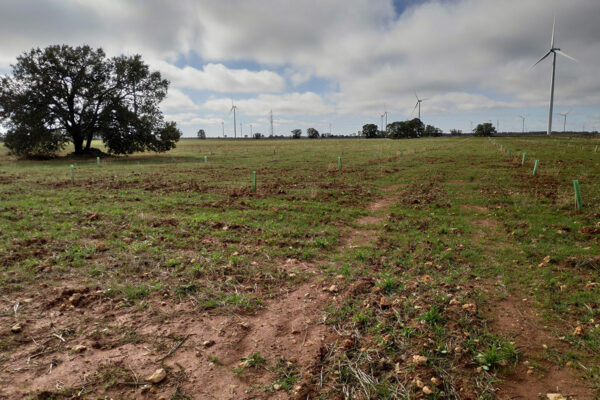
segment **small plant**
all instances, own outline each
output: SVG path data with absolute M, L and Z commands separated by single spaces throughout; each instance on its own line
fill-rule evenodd
M 234 371 L 237 376 L 242 376 L 246 370 L 263 364 L 266 362 L 266 358 L 262 357 L 258 351 L 248 357 L 240 359 L 242 360 L 238 367 L 234 368 Z
M 433 306 L 419 317 L 419 320 L 424 321 L 428 323 L 433 326 L 434 326 L 444 321 L 444 318 L 442 314 L 441 314 L 436 306 Z
M 386 275 L 377 282 L 377 286 L 383 293 L 387 294 L 391 294 L 395 292 L 401 288 L 401 283 L 398 278 L 390 275 Z

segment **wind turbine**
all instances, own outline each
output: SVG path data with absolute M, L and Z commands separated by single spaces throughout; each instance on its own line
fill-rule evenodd
M 555 77 L 556 63 L 556 54 L 559 54 L 565 57 L 577 62 L 578 61 L 574 58 L 561 51 L 561 49 L 554 46 L 554 42 L 555 24 L 556 17 L 554 17 L 553 27 L 552 34 L 551 43 L 551 47 L 549 51 L 533 65 L 530 69 L 534 67 L 539 63 L 545 59 L 551 54 L 553 55 L 552 68 L 551 81 L 550 96 L 549 111 L 548 120 L 547 135 L 551 135 L 552 123 L 553 110 L 554 90 Z
M 232 101 L 232 106 L 230 110 L 230 114 L 233 110 L 234 122 L 233 124 L 234 128 L 234 140 L 237 136 L 236 119 L 236 111 L 238 107 L 234 105 L 233 100 Z
M 384 110 L 383 116 L 385 117 L 385 124 L 384 126 L 386 131 L 387 129 L 387 118 L 389 113 L 387 111 L 387 105 L 386 107 L 385 105 Z
M 564 113 L 557 113 L 562 116 L 563 116 L 564 120 L 563 125 L 563 133 L 567 132 L 566 131 L 566 120 L 567 116 L 571 111 L 570 109 L 568 112 Z
M 525 116 L 519 115 L 518 117 L 522 119 L 522 132 L 524 135 L 524 131 L 525 121 L 527 116 Z
M 413 114 L 415 110 L 418 106 L 418 117 L 420 121 L 421 119 L 421 102 L 428 99 L 419 99 L 419 98 L 416 92 L 414 92 L 415 96 L 417 100 L 417 101 L 413 110 Z

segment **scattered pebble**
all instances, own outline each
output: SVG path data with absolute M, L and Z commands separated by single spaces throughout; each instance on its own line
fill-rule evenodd
M 166 371 L 162 368 L 160 368 L 155 371 L 152 375 L 147 378 L 147 382 L 148 381 L 155 384 L 159 383 L 165 379 L 167 375 Z
M 22 326 L 18 323 L 11 327 L 11 332 L 13 333 L 17 333 L 21 332 L 22 328 Z
M 462 309 L 463 309 L 469 312 L 474 313 L 477 311 L 475 304 L 469 303 L 462 305 Z
M 424 394 L 428 395 L 433 393 L 433 390 L 428 386 L 423 386 L 422 390 Z
M 72 347 L 72 351 L 76 353 L 80 353 L 86 350 L 86 346 L 81 344 L 79 344 Z
M 216 343 L 215 342 L 214 340 L 207 340 L 203 342 L 203 346 L 207 348 L 212 346 Z
M 548 400 L 567 400 L 562 394 L 558 393 L 547 393 L 546 397 L 547 397 Z
M 428 361 L 427 357 L 420 355 L 413 355 L 413 361 L 416 365 L 420 365 L 424 364 Z

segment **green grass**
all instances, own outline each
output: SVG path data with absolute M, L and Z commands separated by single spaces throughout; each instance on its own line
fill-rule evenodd
M 322 394 L 358 396 L 367 391 L 374 398 L 411 398 L 415 393 L 399 390 L 416 371 L 413 366 L 397 375 L 394 364 L 418 353 L 428 358 L 427 367 L 440 376 L 462 373 L 474 384 L 473 365 L 489 370 L 474 396 L 488 399 L 497 378 L 525 356 L 517 352 L 512 338 L 494 329 L 496 305 L 504 299 L 525 298 L 540 316 L 539 327 L 550 331 L 569 348 L 557 354 L 528 355 L 538 361 L 562 365 L 576 360 L 590 385 L 600 391 L 599 363 L 600 281 L 600 242 L 600 153 L 593 153 L 598 137 L 557 137 L 505 137 L 492 140 L 512 150 L 512 159 L 486 138 L 448 138 L 405 140 L 182 140 L 176 149 L 166 154 L 139 154 L 102 160 L 100 169 L 93 160 L 28 161 L 15 159 L 0 147 L 0 291 L 13 297 L 26 297 L 44 284 L 51 288 L 70 286 L 93 288 L 141 313 L 151 312 L 149 305 L 166 299 L 193 304 L 195 312 L 257 312 L 271 299 L 307 280 L 336 280 L 341 301 L 324 309 L 326 322 L 354 340 L 352 346 L 323 358 Z M 383 217 L 369 228 L 371 243 L 344 249 L 345 238 L 358 228 L 357 220 L 367 214 Z M 318 278 L 280 268 L 289 258 L 322 266 Z M 286 390 L 294 386 L 301 372 L 282 363 L 274 381 Z M 579 179 L 584 207 L 582 213 L 575 212 L 572 179 Z M 368 204 L 384 196 L 390 200 L 387 208 L 371 213 Z M 450 380 L 442 388 L 448 399 L 460 389 Z M 257 171 L 257 192 L 250 192 L 251 171 Z M 17 342 L 3 339 L 0 348 L 10 350 Z M 70 183 L 69 166 L 76 164 L 75 184 Z M 535 159 L 540 160 L 537 177 L 530 176 Z M 475 314 L 461 307 L 466 303 L 476 304 Z M 337 156 L 343 153 L 343 169 L 337 171 Z M 460 358 L 455 349 L 468 349 L 468 357 Z M 343 292 L 361 281 L 361 291 Z M 527 162 L 521 167 L 522 151 L 527 151 Z M 581 336 L 572 333 L 579 324 L 583 329 Z M 435 144 L 436 150 L 420 151 Z M 171 318 L 157 313 L 153 318 Z

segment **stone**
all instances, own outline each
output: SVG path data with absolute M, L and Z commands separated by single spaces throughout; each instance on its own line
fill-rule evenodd
M 436 386 L 440 386 L 442 382 L 441 381 L 440 379 L 436 377 L 432 377 L 431 380 L 432 384 Z
M 575 336 L 581 336 L 583 333 L 583 329 L 581 325 L 579 325 L 574 329 L 573 334 Z
M 562 394 L 558 393 L 547 393 L 546 397 L 547 397 L 548 400 L 567 400 Z
M 331 285 L 327 290 L 332 293 L 334 293 L 338 291 L 338 287 L 335 285 Z
M 22 326 L 18 323 L 17 323 L 11 327 L 11 332 L 13 333 L 17 333 L 21 332 L 22 328 Z
M 215 342 L 214 340 L 207 340 L 203 342 L 203 346 L 207 348 L 212 346 L 216 343 Z
M 424 394 L 428 395 L 433 393 L 433 391 L 430 387 L 425 385 L 426 386 L 423 386 L 422 390 Z
M 86 346 L 81 344 L 79 344 L 72 347 L 72 351 L 76 353 L 80 353 L 86 350 Z
M 152 383 L 157 384 L 164 380 L 165 379 L 167 375 L 166 371 L 162 368 L 160 368 L 155 371 L 152 375 L 147 378 L 147 382 L 148 381 Z
M 413 355 L 413 361 L 416 365 L 420 365 L 424 364 L 428 361 L 427 357 L 420 355 Z
M 463 305 L 462 308 L 463 309 L 469 312 L 474 313 L 478 310 L 477 309 L 475 305 L 471 303 L 467 303 Z

